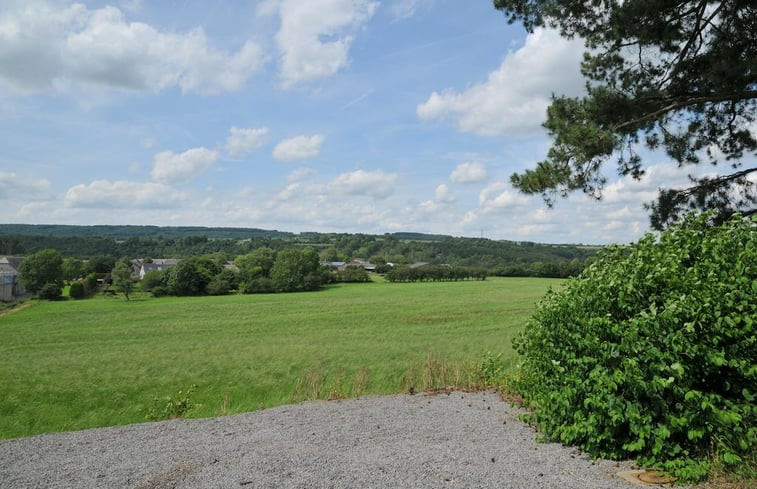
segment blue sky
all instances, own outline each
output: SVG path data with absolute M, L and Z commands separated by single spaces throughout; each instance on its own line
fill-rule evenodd
M 541 125 L 551 92 L 579 96 L 583 85 L 578 66 L 584 46 L 542 29 L 528 36 L 520 25 L 509 25 L 487 0 L 356 0 L 80 1 L 2 0 L 0 18 L 0 223 L 191 225 L 249 227 L 294 231 L 383 233 L 409 231 L 559 243 L 632 242 L 649 228 L 642 204 L 653 199 L 658 186 L 686 183 L 686 175 L 660 155 L 647 155 L 648 174 L 639 183 L 610 173 L 602 202 L 577 194 L 547 210 L 540 198 L 520 195 L 508 184 L 510 174 L 532 166 L 545 155 L 550 143 Z

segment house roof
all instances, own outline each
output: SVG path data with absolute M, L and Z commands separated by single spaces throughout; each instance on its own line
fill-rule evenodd
M 168 264 L 156 263 L 144 263 L 141 268 L 145 273 L 152 271 L 160 271 L 174 267 L 176 263 L 172 264 Z
M 0 264 L 8 265 L 16 271 L 18 271 L 21 263 L 24 261 L 24 257 L 0 257 Z

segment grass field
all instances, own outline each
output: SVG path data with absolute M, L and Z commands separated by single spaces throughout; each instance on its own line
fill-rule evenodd
M 80 301 L 41 302 L 0 317 L 0 438 L 5 438 L 145 421 L 155 398 L 176 397 L 176 391 L 196 385 L 189 417 L 206 417 L 254 410 L 307 399 L 399 392 L 447 385 L 475 383 L 475 368 L 486 351 L 501 353 L 509 368 L 515 363 L 510 341 L 533 310 L 534 304 L 558 280 L 513 278 L 463 282 L 402 284 L 376 283 L 332 286 L 320 292 L 289 294 L 154 299 L 142 296 L 126 303 L 123 298 L 101 297 Z

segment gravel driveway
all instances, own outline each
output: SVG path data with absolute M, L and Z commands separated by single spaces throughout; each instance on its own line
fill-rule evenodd
M 637 487 L 612 475 L 629 465 L 605 461 L 593 461 L 574 449 L 550 443 L 535 443 L 535 431 L 517 420 L 516 412 L 495 393 L 453 393 L 435 395 L 401 395 L 326 402 L 311 402 L 220 418 L 158 422 L 0 441 L 0 488 L 350 488 L 553 488 L 557 489 L 628 488 Z

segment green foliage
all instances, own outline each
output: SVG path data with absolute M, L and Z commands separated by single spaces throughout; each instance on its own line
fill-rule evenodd
M 292 248 L 283 250 L 277 253 L 275 261 L 271 270 L 270 277 L 273 283 L 274 290 L 281 292 L 286 292 L 308 290 L 315 290 L 319 288 L 321 284 L 320 266 L 318 254 L 311 250 L 301 250 Z
M 56 250 L 48 249 L 33 254 L 29 256 L 21 263 L 19 272 L 21 280 L 27 290 L 35 293 L 40 292 L 43 287 L 48 284 L 55 284 L 61 290 L 63 281 L 63 260 L 60 254 Z
M 635 457 L 641 464 L 668 469 L 686 481 L 706 476 L 712 455 L 726 464 L 736 463 L 757 446 L 757 335 L 757 226 L 738 217 L 717 228 L 708 225 L 709 215 L 702 215 L 662 233 L 657 240 L 651 233 L 629 247 L 610 247 L 578 278 L 570 279 L 559 292 L 552 292 L 542 300 L 524 332 L 513 343 L 522 360 L 514 385 L 535 411 L 527 418 L 549 437 L 564 443 L 578 445 L 593 455 L 614 458 Z
M 367 271 L 362 266 L 348 266 L 343 270 L 339 270 L 335 272 L 333 281 L 338 282 L 349 283 L 360 282 L 370 282 L 370 277 Z
M 151 270 L 153 271 L 146 272 L 140 283 L 143 291 L 148 292 L 152 292 L 156 287 L 166 286 L 166 281 L 165 272 L 158 270 Z
M 415 268 L 403 265 L 394 266 L 384 277 L 391 282 L 457 281 L 470 279 L 485 280 L 489 272 L 484 267 L 457 267 L 430 265 L 426 265 Z
M 92 272 L 85 277 L 83 282 L 85 291 L 85 295 L 91 295 L 97 290 L 98 286 L 97 277 L 96 273 Z
M 62 267 L 63 279 L 68 282 L 73 281 L 79 279 L 82 275 L 84 271 L 84 266 L 82 261 L 78 259 L 74 258 L 66 258 L 63 260 Z
M 214 276 L 220 272 L 220 267 L 208 257 L 191 257 L 182 260 L 176 267 L 169 269 L 166 273 L 168 278 L 167 283 L 168 290 L 174 295 L 181 296 L 205 294 L 207 286 Z
M 244 282 L 240 285 L 240 289 L 243 293 L 247 294 L 258 293 L 270 293 L 274 292 L 274 288 L 272 280 L 270 278 L 261 276 L 253 279 L 249 282 Z
M 666 2 L 643 0 L 608 1 L 584 0 L 495 0 L 493 4 L 507 15 L 509 22 L 522 22 L 529 32 L 542 25 L 557 28 L 565 38 L 581 37 L 588 47 L 581 68 L 586 80 L 586 96 L 581 98 L 555 97 L 549 107 L 545 126 L 554 140 L 546 158 L 533 169 L 512 176 L 512 183 L 525 193 L 541 194 L 548 203 L 577 189 L 598 198 L 605 183 L 602 165 L 616 159 L 618 174 L 640 178 L 644 172 L 640 148 L 664 149 L 668 156 L 683 166 L 697 164 L 704 160 L 714 164 L 726 162 L 734 168 L 740 166 L 743 157 L 757 150 L 757 140 L 750 128 L 754 122 L 757 104 L 757 44 L 753 41 L 757 26 L 757 7 L 750 1 L 697 0 Z M 735 212 L 752 213 L 757 200 L 754 183 L 748 176 L 757 169 L 753 167 L 713 178 L 692 179 L 692 186 L 684 189 L 662 189 L 656 202 L 649 204 L 652 225 L 659 229 L 666 227 L 692 209 L 717 210 L 716 223 Z
M 40 288 L 38 292 L 38 296 L 40 299 L 51 300 L 56 300 L 60 298 L 62 293 L 62 288 L 60 284 L 56 283 L 46 283 Z
M 154 421 L 181 418 L 187 415 L 190 411 L 196 407 L 191 401 L 191 397 L 197 388 L 197 385 L 193 385 L 185 390 L 180 390 L 173 396 L 166 396 L 163 398 L 154 397 L 152 405 L 148 411 L 146 417 L 149 420 Z
M 480 376 L 482 381 L 485 385 L 499 385 L 503 383 L 510 369 L 506 363 L 505 358 L 502 353 L 494 354 L 490 351 L 487 351 L 479 367 Z
M 132 277 L 132 269 L 128 261 L 122 261 L 117 262 L 111 273 L 111 276 L 114 288 L 125 295 L 126 300 L 129 300 L 129 295 L 132 291 L 134 287 L 134 280 Z
M 238 257 L 233 261 L 240 271 L 241 280 L 245 281 L 249 281 L 260 276 L 269 277 L 276 258 L 276 252 L 268 247 L 263 247 L 254 250 L 250 253 Z
M 210 295 L 226 295 L 230 293 L 231 289 L 231 283 L 220 274 L 213 277 L 207 286 L 207 293 Z
M 115 259 L 109 256 L 95 256 L 88 260 L 85 266 L 85 271 L 88 273 L 94 273 L 101 277 L 111 272 L 115 265 Z
M 239 287 L 239 273 L 236 269 L 224 268 L 220 272 L 215 278 L 226 281 L 229 286 L 229 290 L 237 290 Z
M 86 293 L 85 288 L 83 282 L 72 282 L 69 289 L 69 296 L 73 299 L 81 299 L 85 297 Z

